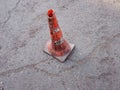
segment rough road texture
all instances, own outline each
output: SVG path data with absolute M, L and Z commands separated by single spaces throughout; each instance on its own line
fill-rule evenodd
M 0 0 L 0 87 L 6 90 L 120 90 L 120 0 Z M 48 28 L 46 12 L 49 8 L 53 8 L 56 12 L 57 17 L 64 34 L 64 37 L 70 42 L 75 44 L 76 48 L 68 59 L 65 63 L 61 63 L 57 61 L 53 58 L 49 56 L 42 51 L 46 42 L 49 38 L 49 28 Z

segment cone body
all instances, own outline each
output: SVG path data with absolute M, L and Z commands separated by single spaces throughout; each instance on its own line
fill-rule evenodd
M 58 24 L 58 22 L 54 12 L 51 8 L 50 11 L 49 9 L 47 15 L 48 13 L 48 21 L 50 32 L 51 40 L 47 42 L 46 46 L 48 50 L 52 55 L 57 56 L 63 56 L 69 52 L 70 52 L 71 49 L 68 43 L 63 37 L 62 32 Z

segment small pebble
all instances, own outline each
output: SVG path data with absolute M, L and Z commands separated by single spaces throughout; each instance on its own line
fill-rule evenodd
M 0 90 L 4 90 L 3 86 L 3 82 L 1 80 L 0 85 Z

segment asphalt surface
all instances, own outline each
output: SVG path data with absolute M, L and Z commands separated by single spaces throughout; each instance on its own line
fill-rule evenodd
M 120 90 L 120 0 L 0 0 L 0 89 L 9 90 Z M 50 8 L 54 9 L 59 22 L 59 24 L 62 29 L 64 37 L 68 42 L 75 44 L 75 48 L 65 63 L 60 63 L 55 59 L 48 55 L 43 52 L 43 47 L 44 49 L 46 43 L 50 38 L 46 12 Z

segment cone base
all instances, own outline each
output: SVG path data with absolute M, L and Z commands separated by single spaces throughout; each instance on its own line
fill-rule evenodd
M 73 50 L 75 46 L 74 44 L 69 43 L 71 49 L 68 53 L 63 56 L 58 56 L 52 55 L 48 50 L 46 46 L 45 49 L 43 51 L 49 55 L 53 57 L 59 61 L 62 62 L 64 62 Z

